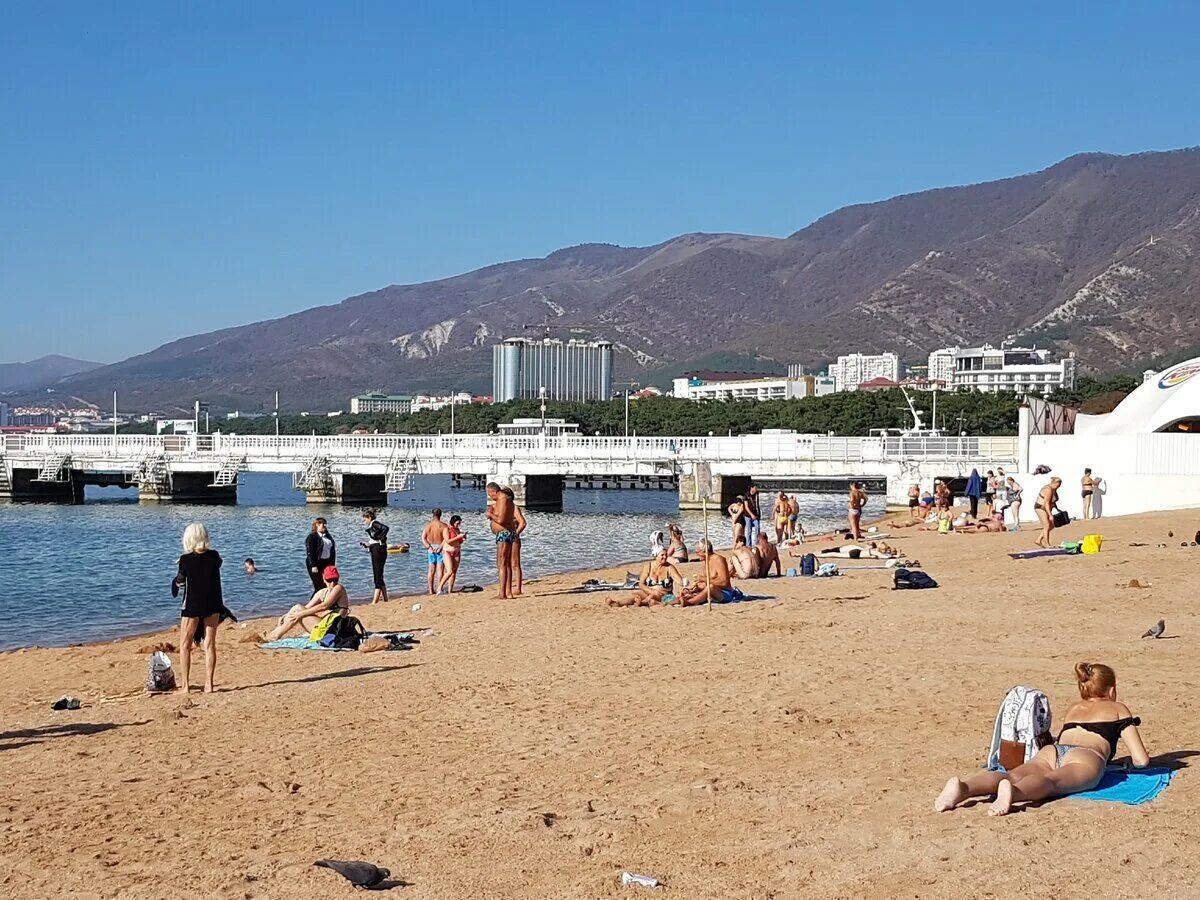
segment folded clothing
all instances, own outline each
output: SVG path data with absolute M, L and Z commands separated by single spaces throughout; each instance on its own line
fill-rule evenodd
M 1097 787 L 1091 790 L 1070 795 L 1072 799 L 1098 800 L 1121 803 L 1129 805 L 1139 805 L 1151 801 L 1169 785 L 1173 771 L 1166 768 L 1150 768 L 1138 770 L 1127 770 L 1115 768 L 1108 768 Z

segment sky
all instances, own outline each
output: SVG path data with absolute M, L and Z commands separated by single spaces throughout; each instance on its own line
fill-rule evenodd
M 110 363 L 186 335 L 271 318 L 393 284 L 424 281 L 584 242 L 647 245 L 693 231 L 788 235 L 837 207 L 934 187 L 983 181 L 1034 171 L 1084 150 L 1124 153 L 1200 145 L 1200 71 L 1195 64 L 1200 8 L 1183 4 L 967 4 L 683 2 L 577 4 L 567 3 L 178 3 L 94 1 L 3 5 L 0 40 L 0 363 L 51 353 Z

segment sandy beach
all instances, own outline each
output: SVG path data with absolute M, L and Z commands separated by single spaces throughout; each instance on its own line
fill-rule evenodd
M 1179 546 L 1200 528 L 1200 513 L 1176 512 L 1070 525 L 1055 540 L 1099 532 L 1107 539 L 1099 556 L 1011 560 L 1006 553 L 1032 547 L 1035 532 L 972 536 L 895 531 L 892 541 L 942 583 L 937 591 L 893 592 L 888 573 L 845 563 L 838 579 L 768 579 L 750 585 L 774 599 L 706 609 L 609 609 L 604 594 L 572 594 L 581 574 L 541 579 L 516 601 L 498 602 L 486 594 L 404 599 L 354 610 L 372 629 L 434 628 L 416 651 L 371 654 L 265 651 L 243 641 L 263 623 L 221 628 L 217 695 L 146 696 L 144 646 L 173 634 L 64 649 L 28 649 L 0 655 L 0 754 L 8 788 L 0 806 L 0 892 L 8 897 L 295 898 L 351 896 L 351 887 L 312 861 L 325 857 L 371 860 L 392 870 L 398 897 L 899 897 L 1200 896 L 1196 766 L 1200 717 L 1195 691 L 1200 548 Z M 1076 696 L 1071 667 L 1079 660 L 1111 663 L 1155 761 L 1182 767 L 1169 788 L 1152 803 L 1135 807 L 1067 799 L 992 820 L 983 805 L 938 815 L 931 806 L 945 779 L 981 766 L 1000 699 L 1018 682 L 1046 690 L 1057 717 Z M 621 887 L 623 870 L 653 875 L 662 888 Z M 66 693 L 86 701 L 79 711 L 52 712 L 49 703 Z M 1159 617 L 1167 621 L 1166 640 L 1138 638 Z M 595 573 L 619 578 L 632 565 Z

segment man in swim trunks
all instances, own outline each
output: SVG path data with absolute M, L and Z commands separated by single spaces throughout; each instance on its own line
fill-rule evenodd
M 798 519 L 800 510 L 797 497 L 793 494 L 789 499 L 789 525 L 787 538 L 796 539 L 802 535 L 802 529 Z
M 710 543 L 706 541 L 701 543 L 697 549 L 697 554 L 705 566 L 706 577 L 697 580 L 692 586 L 677 593 L 675 603 L 683 607 L 700 605 L 708 602 L 711 596 L 712 602 L 727 602 L 735 598 L 735 590 L 731 585 L 729 566 L 724 557 L 714 552 Z
M 755 550 L 759 564 L 758 577 L 763 578 L 768 577 L 773 564 L 776 576 L 781 576 L 781 563 L 777 546 L 771 543 L 765 534 L 760 533 Z
M 503 492 L 498 484 L 491 482 L 486 487 L 488 502 L 487 517 L 495 542 L 499 592 L 497 596 L 501 599 L 512 599 L 514 595 L 512 589 L 512 557 L 513 543 L 517 536 L 518 527 L 515 512 L 515 501 Z
M 447 526 L 442 520 L 443 511 L 439 508 L 432 509 L 431 519 L 424 528 L 421 535 L 421 541 L 427 551 L 428 563 L 428 571 L 427 578 L 428 592 L 431 596 L 436 594 L 442 578 L 444 566 L 443 546 L 447 535 Z

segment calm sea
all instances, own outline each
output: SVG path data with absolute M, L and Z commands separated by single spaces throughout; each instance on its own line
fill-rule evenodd
M 308 599 L 312 589 L 304 568 L 304 542 L 313 516 L 324 515 L 338 544 L 338 564 L 352 601 L 369 599 L 372 585 L 369 557 L 357 544 L 364 536 L 358 508 L 307 505 L 287 475 L 243 475 L 236 506 L 218 507 L 139 503 L 133 491 L 88 488 L 83 505 L 12 503 L 0 505 L 0 608 L 4 612 L 0 650 L 33 645 L 50 646 L 107 639 L 176 625 L 179 604 L 169 593 L 183 529 L 191 521 L 203 521 L 224 561 L 223 584 L 227 605 L 242 618 L 282 613 L 290 604 Z M 650 532 L 680 521 L 689 547 L 702 533 L 702 514 L 677 510 L 675 491 L 607 490 L 567 490 L 562 513 L 530 512 L 522 560 L 527 578 L 573 569 L 601 567 L 647 556 Z M 487 536 L 483 490 L 453 486 L 448 476 L 417 477 L 413 490 L 393 495 L 379 518 L 390 526 L 389 541 L 419 545 L 419 533 L 432 506 L 462 515 L 467 532 L 458 584 L 494 582 L 494 549 Z M 423 552 L 389 556 L 386 578 L 391 596 L 424 591 L 426 569 Z M 804 525 L 809 532 L 844 524 L 844 496 L 840 494 L 799 494 Z M 714 545 L 729 545 L 729 520 L 710 513 L 709 526 Z M 260 568 L 254 577 L 244 575 L 242 561 L 252 556 Z M 882 514 L 882 500 L 874 498 L 867 514 Z

